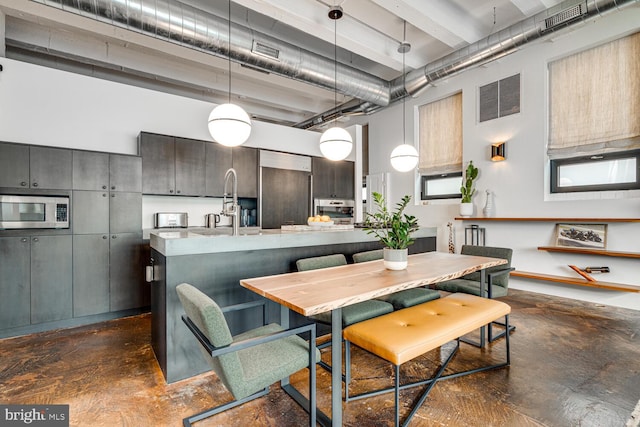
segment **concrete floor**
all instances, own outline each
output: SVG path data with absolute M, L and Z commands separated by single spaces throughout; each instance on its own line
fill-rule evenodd
M 518 328 L 511 336 L 512 362 L 509 368 L 481 373 L 438 383 L 412 421 L 411 426 L 572 426 L 589 427 L 624 426 L 640 398 L 640 312 L 514 290 L 510 290 L 509 296 L 501 299 L 512 306 L 511 322 Z M 4 404 L 69 404 L 71 426 L 180 426 L 182 418 L 232 399 L 213 374 L 206 374 L 167 385 L 157 364 L 150 343 L 150 318 L 148 314 L 83 327 L 0 340 L 0 402 Z M 306 415 L 277 385 L 267 396 L 202 422 L 195 426 L 300 426 L 308 423 Z M 344 426 L 390 426 L 393 418 L 393 394 L 388 394 L 344 404 Z M 392 369 L 387 363 L 361 351 L 354 351 L 354 381 L 350 390 L 357 392 L 391 383 Z M 478 365 L 478 360 L 487 361 L 504 357 L 504 340 L 500 340 L 483 350 L 463 344 L 448 370 L 456 370 Z M 448 350 L 446 345 L 402 366 L 403 380 L 411 380 L 430 375 Z M 330 414 L 330 374 L 318 368 L 319 408 Z M 406 415 L 412 402 L 420 393 L 420 388 L 401 393 L 402 416 Z M 292 383 L 302 390 L 307 386 L 307 372 L 303 371 L 292 378 Z M 331 355 L 325 351 L 323 359 Z

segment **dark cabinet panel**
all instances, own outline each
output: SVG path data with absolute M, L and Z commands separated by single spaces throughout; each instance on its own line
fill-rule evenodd
M 191 140 L 179 138 L 175 138 L 175 192 L 177 195 L 190 196 L 200 196 L 204 194 L 205 190 L 205 143 L 201 141 Z
M 106 191 L 73 191 L 71 216 L 72 214 L 72 225 L 74 234 L 89 234 L 100 233 L 109 234 L 109 193 Z
M 47 147 L 30 146 L 30 168 L 31 188 L 46 189 L 71 189 L 72 185 L 72 150 Z
M 2 237 L 0 241 L 0 329 L 22 326 L 30 324 L 30 242 L 28 237 Z
M 334 161 L 318 157 L 314 157 L 312 161 L 313 181 L 313 198 L 329 198 L 350 199 L 354 199 L 354 174 L 355 172 L 354 163 L 349 161 Z
M 95 234 L 91 235 L 73 235 L 73 316 L 78 317 L 109 312 L 110 306 L 109 263 L 109 249 L 110 243 L 108 234 Z
M 132 192 L 142 193 L 142 158 L 137 156 L 110 154 L 109 159 L 109 190 L 113 191 Z
M 142 196 L 140 193 L 118 192 L 110 192 L 109 217 L 109 231 L 111 234 L 118 233 L 127 233 L 131 232 L 138 233 L 142 231 Z
M 149 305 L 149 292 L 148 285 L 143 279 L 142 246 L 142 233 L 123 233 L 110 235 L 110 311 L 116 311 L 141 307 Z
M 63 236 L 43 236 L 31 237 L 31 324 L 67 319 L 72 318 L 72 235 Z
M 96 152 L 84 151 L 76 151 L 72 152 L 72 188 L 75 190 L 87 190 L 104 191 L 108 190 L 109 178 L 109 154 Z
M 30 179 L 29 174 L 29 146 L 25 145 L 6 143 L 0 143 L 0 187 L 29 188 Z
M 224 192 L 224 177 L 227 170 L 232 167 L 232 148 L 226 147 L 216 143 L 206 143 L 205 148 L 205 195 L 208 196 L 222 197 Z
M 140 152 L 142 159 L 142 193 L 147 194 L 172 195 L 175 193 L 175 156 L 174 137 L 154 134 L 143 133 L 140 137 Z
M 258 198 L 258 149 L 247 147 L 233 147 L 232 152 L 232 164 L 238 176 L 238 196 L 248 198 Z
M 263 194 L 262 207 L 262 228 L 267 229 L 279 228 L 283 225 L 292 224 L 306 224 L 310 213 L 309 208 L 310 176 L 308 172 L 262 167 Z

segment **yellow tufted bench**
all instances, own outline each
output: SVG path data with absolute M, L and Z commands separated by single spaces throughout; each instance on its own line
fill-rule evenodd
M 346 344 L 345 364 L 350 367 L 350 343 L 354 344 L 392 363 L 395 367 L 395 387 L 377 390 L 349 397 L 350 370 L 346 372 L 345 400 L 347 401 L 388 392 L 395 391 L 395 426 L 400 425 L 399 414 L 399 390 L 422 385 L 429 385 L 402 425 L 407 425 L 417 410 L 422 404 L 437 381 L 510 365 L 509 334 L 506 334 L 506 362 L 442 376 L 447 365 L 458 350 L 462 336 L 503 317 L 507 326 L 511 309 L 509 305 L 499 301 L 461 293 L 455 293 L 442 298 L 390 313 L 352 325 L 344 329 L 343 334 Z M 432 378 L 400 386 L 399 381 L 399 368 L 402 364 L 454 340 L 458 341 L 456 347 Z

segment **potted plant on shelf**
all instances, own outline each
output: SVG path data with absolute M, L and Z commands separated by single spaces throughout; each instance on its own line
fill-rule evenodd
M 408 246 L 415 243 L 410 234 L 418 229 L 418 223 L 416 217 L 403 213 L 410 202 L 411 196 L 405 195 L 397 205 L 395 211 L 390 211 L 387 207 L 383 196 L 379 193 L 373 191 L 373 200 L 376 210 L 374 213 L 367 213 L 364 224 L 364 228 L 367 233 L 375 236 L 384 246 L 384 264 L 385 268 L 393 270 L 401 270 L 407 268 Z
M 477 177 L 479 172 L 478 168 L 474 166 L 472 161 L 470 161 L 465 171 L 463 179 L 463 183 L 460 190 L 462 196 L 460 208 L 460 215 L 463 217 L 470 217 L 473 213 L 473 207 L 472 198 L 476 191 L 474 187 L 474 181 Z

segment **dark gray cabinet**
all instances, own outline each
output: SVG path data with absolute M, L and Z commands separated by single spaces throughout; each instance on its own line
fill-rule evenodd
M 62 236 L 31 236 L 31 323 L 34 324 L 72 318 L 72 236 L 67 234 Z
M 232 165 L 232 148 L 223 146 L 216 143 L 205 144 L 205 196 L 223 197 L 224 191 L 224 177 L 226 172 Z
M 121 233 L 110 235 L 110 266 L 109 270 L 110 284 L 110 311 L 117 311 L 141 307 L 149 305 L 149 293 L 148 284 L 143 280 L 142 233 Z
M 109 191 L 133 192 L 142 193 L 142 158 L 137 156 L 109 154 Z
M 109 180 L 109 154 L 105 153 L 85 151 L 74 150 L 72 154 L 72 188 L 75 190 L 85 190 L 104 191 L 108 190 Z
M 30 270 L 30 242 L 28 237 L 0 237 L 0 329 L 22 326 L 30 324 Z
M 0 143 L 0 187 L 29 188 L 30 177 L 29 176 L 29 146 L 20 144 Z
M 258 198 L 258 149 L 247 147 L 233 147 L 232 152 L 232 166 L 236 171 L 238 178 L 238 196 L 246 198 Z
M 324 158 L 314 157 L 312 161 L 313 185 L 313 194 L 314 198 L 323 198 L 354 199 L 354 176 L 355 170 L 354 163 L 349 161 L 332 161 Z
M 90 234 L 86 235 L 73 235 L 73 316 L 78 317 L 109 312 L 110 308 L 109 256 L 110 243 L 108 234 Z
M 205 190 L 205 143 L 201 141 L 192 140 L 180 138 L 175 138 L 175 194 L 186 196 L 200 196 L 204 194 Z
M 30 146 L 30 160 L 29 164 L 30 170 L 31 188 L 46 189 L 70 189 L 72 186 L 72 150 L 47 147 Z
M 41 189 L 70 189 L 72 182 L 72 151 L 67 149 L 6 143 L 0 143 L 0 187 L 28 188 Z
M 109 231 L 111 234 L 118 233 L 141 232 L 142 228 L 142 197 L 141 193 L 122 192 L 110 192 L 109 217 Z
M 205 191 L 205 146 L 203 141 L 192 140 L 156 134 L 142 133 L 140 137 L 140 152 L 142 157 L 143 193 L 148 194 L 194 196 L 202 196 Z
M 109 233 L 109 223 L 110 219 L 109 212 L 109 191 L 80 191 L 74 190 L 72 193 L 72 210 L 71 210 L 73 233 L 80 234 Z

